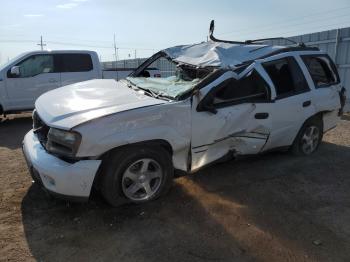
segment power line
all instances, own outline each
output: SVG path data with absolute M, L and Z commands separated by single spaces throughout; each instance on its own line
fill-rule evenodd
M 60 45 L 68 45 L 73 46 L 90 47 L 95 48 L 108 49 L 114 49 L 114 46 L 112 45 L 108 46 L 98 45 L 81 44 L 68 42 L 48 41 L 45 42 L 48 43 Z M 140 50 L 146 50 L 150 51 L 154 49 L 148 48 L 144 48 L 126 47 L 118 47 L 118 49 L 127 50 L 131 50 L 135 49 Z
M 238 35 L 241 37 L 243 37 L 258 33 L 262 34 L 276 30 L 278 31 L 279 30 L 292 27 L 303 26 L 307 25 L 321 21 L 329 21 L 334 19 L 332 18 L 343 18 L 350 17 L 350 14 L 345 14 L 345 15 L 329 17 L 326 19 L 322 18 L 311 21 L 306 24 L 304 23 L 300 23 L 292 24 L 284 26 L 279 26 L 275 28 L 271 29 L 257 31 L 253 31 L 247 32 L 248 33 L 241 35 L 243 34 Z M 340 24 L 342 22 L 337 22 L 337 24 Z M 302 28 L 298 30 L 305 30 Z M 283 30 L 283 33 L 285 33 L 285 30 Z M 239 34 L 235 34 L 236 36 Z
M 255 26 L 255 30 L 258 29 L 270 28 L 276 26 L 276 24 L 279 26 L 281 26 L 281 24 L 285 24 L 287 22 L 294 21 L 298 20 L 312 17 L 316 15 L 327 13 L 327 14 L 330 13 L 343 10 L 348 9 L 350 8 L 350 6 L 345 6 L 345 7 L 333 9 L 328 10 L 320 12 L 312 13 L 308 15 L 297 17 L 290 19 L 279 21 L 275 21 L 277 22 L 267 24 L 262 26 L 256 27 Z M 232 35 L 233 33 L 246 32 L 246 30 L 248 30 L 252 27 L 245 27 L 247 28 L 243 28 L 236 30 L 234 30 L 229 32 L 221 33 L 216 34 L 218 35 Z
M 333 29 L 324 30 L 325 27 L 329 27 L 333 26 L 335 27 L 342 26 L 343 24 L 343 22 L 338 22 L 336 23 L 330 24 L 319 26 L 309 28 L 308 30 L 321 30 L 326 31 L 331 30 Z M 298 30 L 286 31 L 288 32 L 283 32 L 284 34 L 288 34 L 296 32 L 300 32 L 300 29 L 296 29 Z M 309 34 L 306 32 L 299 35 L 305 34 Z M 349 23 L 350 25 L 350 22 Z

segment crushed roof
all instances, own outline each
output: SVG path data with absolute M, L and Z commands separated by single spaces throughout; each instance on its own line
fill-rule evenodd
M 181 63 L 188 64 L 200 67 L 210 67 L 234 68 L 246 61 L 254 60 L 278 50 L 285 48 L 285 46 L 279 46 L 255 44 L 245 45 L 247 44 L 237 44 L 210 41 L 197 44 L 176 46 L 163 50 L 166 54 L 176 62 Z

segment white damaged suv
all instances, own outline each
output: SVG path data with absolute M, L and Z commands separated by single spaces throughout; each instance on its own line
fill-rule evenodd
M 174 174 L 192 173 L 216 161 L 231 158 L 237 155 L 257 154 L 276 149 L 289 148 L 295 153 L 307 156 L 316 150 L 322 139 L 323 133 L 335 127 L 345 102 L 345 90 L 341 85 L 335 65 L 327 54 L 317 49 L 298 44 L 287 46 L 276 46 L 265 44 L 264 39 L 241 42 L 219 40 L 214 37 L 212 23 L 209 42 L 168 48 L 152 56 L 125 80 L 92 80 L 67 86 L 48 92 L 37 99 L 33 116 L 33 129 L 26 134 L 23 144 L 23 151 L 33 178 L 51 193 L 72 199 L 88 200 L 93 186 L 99 189 L 106 200 L 115 206 L 125 202 L 146 202 L 154 199 L 165 193 L 171 184 Z M 144 70 L 155 65 L 162 70 L 162 78 L 152 78 Z

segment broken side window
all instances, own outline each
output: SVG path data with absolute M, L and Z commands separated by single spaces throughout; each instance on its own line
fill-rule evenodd
M 263 63 L 263 66 L 266 71 L 271 79 L 275 87 L 277 98 L 286 97 L 288 96 L 305 92 L 309 90 L 309 88 L 304 75 L 301 69 L 293 57 L 289 57 L 285 58 Z
M 307 55 L 309 56 L 302 56 L 302 58 L 304 62 L 307 67 L 316 87 L 320 87 L 332 85 L 338 83 L 338 77 L 336 73 L 336 68 L 335 70 L 332 68 L 333 64 L 330 59 L 326 56 L 313 56 Z
M 232 78 L 225 81 L 219 86 L 221 86 L 216 93 L 214 97 L 214 103 L 215 105 L 231 103 L 254 102 L 266 101 L 269 97 L 269 88 L 267 84 L 263 79 L 257 72 L 258 71 L 253 70 L 244 77 L 238 80 Z

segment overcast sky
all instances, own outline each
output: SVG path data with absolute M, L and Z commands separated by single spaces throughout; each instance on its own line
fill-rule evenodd
M 136 48 L 136 57 L 143 57 L 149 56 L 160 49 L 175 45 L 206 41 L 210 19 L 216 19 L 216 37 L 239 40 L 275 36 L 289 36 L 306 33 L 350 26 L 350 1 L 344 0 L 321 1 L 317 0 L 291 0 L 287 1 L 267 0 L 246 0 L 242 1 L 226 0 L 191 0 L 148 0 L 144 1 L 132 0 L 15 0 L 0 0 L 0 65 L 21 52 L 35 50 L 40 48 L 37 44 L 42 36 L 47 49 L 85 49 L 97 51 L 103 60 L 113 60 L 113 34 L 116 34 L 117 45 L 119 49 L 119 58 L 123 59 L 129 56 L 134 57 Z

